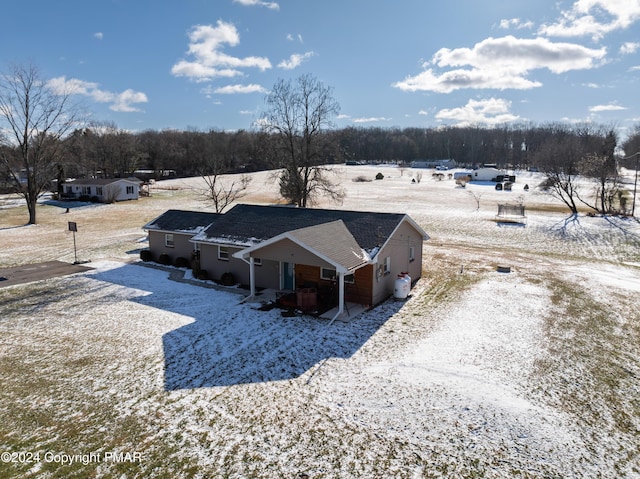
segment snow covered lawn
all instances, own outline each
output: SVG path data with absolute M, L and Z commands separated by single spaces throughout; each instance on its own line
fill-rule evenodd
M 330 322 L 306 316 L 283 318 L 278 310 L 259 311 L 256 304 L 241 304 L 242 290 L 223 291 L 170 279 L 170 273 L 135 261 L 144 241 L 140 226 L 169 207 L 202 207 L 187 190 L 156 195 L 143 201 L 79 209 L 66 215 L 53 206 L 42 206 L 42 225 L 20 228 L 13 209 L 0 210 L 0 259 L 10 265 L 53 258 L 70 261 L 66 220 L 78 221 L 81 254 L 92 258 L 91 272 L 0 289 L 0 452 L 17 453 L 0 467 L 0 477 L 240 477 L 381 478 L 459 477 L 640 477 L 640 229 L 634 220 L 582 217 L 568 224 L 547 197 L 533 192 L 525 198 L 530 209 L 526 227 L 497 225 L 493 220 L 497 202 L 506 196 L 481 185 L 468 185 L 480 195 L 480 207 L 467 191 L 425 178 L 418 184 L 388 167 L 383 182 L 353 183 L 350 177 L 379 171 L 362 167 L 344 172 L 348 196 L 343 208 L 409 212 L 433 238 L 425 247 L 424 275 L 406 302 L 390 300 L 348 322 Z M 502 264 L 512 267 L 510 274 L 495 271 Z

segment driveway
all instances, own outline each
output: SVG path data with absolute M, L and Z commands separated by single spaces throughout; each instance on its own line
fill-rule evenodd
M 27 283 L 87 271 L 91 269 L 90 267 L 58 261 L 49 261 L 47 262 L 23 265 L 15 267 L 0 269 L 0 288 L 13 285 Z

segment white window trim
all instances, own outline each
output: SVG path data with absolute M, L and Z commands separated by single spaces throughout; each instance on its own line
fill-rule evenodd
M 176 247 L 175 246 L 175 242 L 174 235 L 170 233 L 166 233 L 165 236 L 165 247 L 172 248 Z
M 383 274 L 386 275 L 390 274 L 391 272 L 391 258 L 392 257 L 388 256 L 384 259 L 383 266 Z
M 230 255 L 228 247 L 219 245 L 218 248 L 218 259 L 222 261 L 229 261 L 230 257 Z
M 325 268 L 321 267 L 320 270 L 320 275 L 321 279 L 326 280 L 337 280 L 337 271 L 330 268 Z M 346 275 L 344 275 L 344 282 L 346 283 L 353 284 L 355 281 L 355 277 L 353 273 Z M 332 276 L 330 277 L 325 276 L 324 273 L 325 271 L 329 271 L 333 272 Z
M 415 261 L 416 257 L 415 256 L 415 248 L 414 246 L 410 246 L 409 249 L 409 262 L 411 262 Z

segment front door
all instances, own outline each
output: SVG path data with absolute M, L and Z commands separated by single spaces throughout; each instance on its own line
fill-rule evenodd
M 294 290 L 294 263 L 282 262 L 282 290 Z

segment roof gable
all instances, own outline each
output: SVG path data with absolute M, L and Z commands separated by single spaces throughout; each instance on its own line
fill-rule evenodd
M 297 244 L 324 261 L 334 266 L 336 270 L 345 273 L 351 272 L 369 262 L 369 256 L 359 245 L 342 220 L 330 222 L 286 232 L 254 246 L 245 249 L 235 254 L 235 255 L 246 259 L 254 252 L 287 239 Z
M 220 215 L 216 213 L 180 210 L 169 210 L 145 225 L 143 229 L 147 230 L 164 231 L 171 231 L 196 234 L 202 231 L 216 220 Z
M 239 204 L 217 218 L 215 222 L 193 238 L 193 241 L 251 246 L 288 232 L 341 220 L 361 249 L 368 252 L 375 251 L 383 245 L 397 228 L 399 224 L 408 218 L 405 214 L 352 211 L 253 205 Z M 429 237 L 411 220 L 412 224 L 425 238 Z
M 81 179 L 76 179 L 65 182 L 65 184 L 82 185 L 94 185 L 103 186 L 119 182 L 124 182 L 132 184 L 138 185 L 142 182 L 136 178 L 79 178 Z

